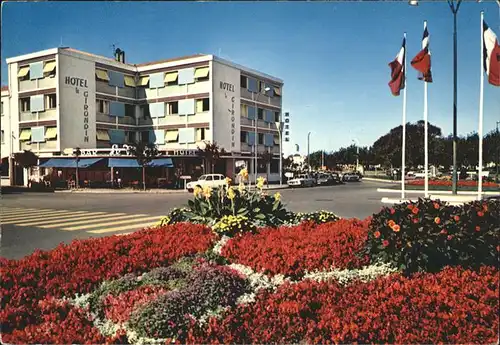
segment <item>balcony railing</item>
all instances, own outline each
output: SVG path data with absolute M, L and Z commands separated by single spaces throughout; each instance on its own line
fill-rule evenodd
M 26 121 L 37 121 L 56 120 L 57 118 L 57 110 L 55 109 L 48 109 L 46 110 L 38 113 L 38 119 L 37 117 L 37 113 L 27 112 L 21 112 L 20 115 L 19 119 L 21 122 Z
M 47 141 L 39 143 L 40 147 L 40 150 L 55 150 L 57 147 L 57 140 L 49 140 L 51 141 Z M 36 145 L 31 145 L 34 146 L 36 147 Z
M 56 86 L 57 81 L 57 77 L 45 77 L 47 78 L 39 79 L 38 82 L 38 87 L 37 84 L 37 80 L 23 80 L 19 81 L 19 91 L 27 91 L 31 90 L 40 89 L 55 88 Z

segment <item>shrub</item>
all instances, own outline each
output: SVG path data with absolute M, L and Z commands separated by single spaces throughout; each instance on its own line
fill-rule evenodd
M 311 222 L 316 223 L 314 224 L 319 224 L 336 221 L 340 219 L 340 217 L 331 212 L 323 210 L 319 211 L 307 213 L 297 213 L 295 216 L 295 223 L 299 224 L 304 221 Z
M 168 215 L 162 218 L 159 223 L 158 226 L 163 226 L 170 225 L 178 223 L 185 222 L 188 220 L 186 216 L 186 211 L 188 211 L 188 209 L 184 208 L 175 208 L 170 211 Z
M 153 286 L 142 286 L 134 290 L 128 291 L 116 295 L 110 294 L 105 296 L 102 302 L 103 304 L 104 314 L 106 318 L 116 323 L 122 323 L 128 321 L 132 312 L 140 306 L 145 304 L 167 293 L 169 291 L 163 287 Z
M 284 206 L 281 201 L 281 197 L 278 192 L 271 197 L 258 188 L 254 191 L 247 190 L 243 184 L 237 188 L 228 186 L 214 190 L 207 187 L 203 190 L 195 188 L 194 199 L 188 201 L 188 210 L 184 215 L 190 221 L 197 223 L 213 226 L 225 216 L 243 216 L 252 221 L 257 226 L 278 226 L 288 221 L 292 215 Z
M 238 233 L 250 232 L 254 232 L 256 228 L 254 224 L 250 222 L 246 216 L 239 215 L 235 216 L 231 215 L 225 215 L 213 226 L 213 230 L 220 235 L 233 236 Z
M 437 272 L 447 265 L 461 265 L 465 267 L 477 268 L 482 265 L 498 265 L 498 259 L 497 245 L 499 241 L 500 227 L 500 201 L 492 201 L 473 202 L 459 207 L 450 206 L 437 201 L 420 199 L 415 203 L 407 203 L 383 208 L 381 212 L 375 215 L 370 225 L 370 230 L 365 250 L 360 255 L 369 255 L 373 262 L 388 262 L 398 267 L 407 274 L 419 271 Z
M 194 319 L 202 316 L 207 312 L 220 306 L 234 306 L 238 297 L 245 293 L 248 288 L 246 281 L 233 270 L 226 268 L 207 265 L 193 271 L 188 280 L 187 288 L 183 290 L 169 293 L 156 299 L 133 312 L 128 325 L 142 337 L 168 338 L 175 337 L 182 341 L 185 337 L 185 333 Z
M 211 318 L 207 328 L 192 326 L 189 332 L 187 343 L 219 344 L 224 343 L 308 343 L 312 344 L 357 343 L 395 343 L 399 344 L 466 343 L 486 344 L 497 342 L 499 324 L 498 311 L 499 278 L 498 270 L 493 267 L 482 267 L 479 273 L 454 266 L 436 274 L 426 273 L 410 278 L 395 274 L 366 283 L 353 284 L 343 287 L 335 282 L 314 282 L 309 280 L 296 284 L 285 283 L 275 294 L 265 290 L 257 296 L 255 303 L 238 306 L 220 319 Z
M 39 310 L 41 322 L 38 324 L 30 324 L 21 330 L 17 329 L 11 333 L 5 332 L 9 329 L 3 329 L 5 325 L 2 323 L 2 343 L 19 344 L 61 344 L 104 343 L 104 339 L 97 329 L 93 327 L 92 321 L 87 316 L 85 311 L 71 306 L 68 302 L 64 302 L 52 300 L 43 300 L 39 302 Z
M 68 245 L 61 245 L 49 252 L 38 251 L 20 260 L 3 261 L 0 268 L 2 304 L 0 319 L 4 332 L 17 328 L 23 328 L 28 324 L 40 323 L 38 301 L 51 296 L 59 298 L 64 296 L 71 298 L 78 294 L 89 293 L 103 281 L 123 276 L 128 273 L 141 273 L 152 268 L 167 265 L 184 256 L 202 252 L 213 246 L 216 236 L 210 229 L 203 226 L 184 223 L 164 227 L 143 230 L 129 235 L 75 241 Z
M 361 221 L 354 219 L 342 219 L 336 222 L 317 225 L 306 223 L 293 227 L 283 227 L 276 229 L 269 228 L 260 230 L 258 234 L 246 234 L 229 240 L 222 250 L 222 255 L 231 262 L 243 264 L 251 267 L 257 271 L 262 271 L 267 274 L 283 274 L 293 277 L 300 277 L 307 271 L 322 269 L 328 269 L 332 267 L 340 269 L 349 268 L 358 268 L 368 263 L 367 257 L 361 258 L 355 255 L 364 247 L 368 229 L 368 221 Z

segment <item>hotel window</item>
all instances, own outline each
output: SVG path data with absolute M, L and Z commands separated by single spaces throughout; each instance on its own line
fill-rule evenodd
M 240 78 L 240 86 L 241 88 L 245 88 L 245 90 L 248 86 L 248 78 L 245 76 L 241 75 Z
M 247 132 L 245 131 L 241 131 L 240 134 L 240 142 L 245 143 L 247 143 L 248 139 L 247 141 Z
M 168 143 L 174 142 L 178 142 L 178 137 L 179 133 L 178 130 L 167 130 L 165 133 L 165 141 Z
M 151 112 L 150 114 L 149 104 L 146 104 L 141 106 L 143 118 L 145 120 L 149 118 L 151 118 Z
M 0 112 L 1 116 L 4 116 L 4 112 L 3 107 L 4 109 L 3 105 L 4 107 L 4 103 L 2 100 L 1 105 L 1 114 Z
M 204 128 L 198 128 L 196 131 L 197 138 L 196 139 L 197 141 L 201 141 L 205 140 L 205 133 L 206 129 Z
M 241 104 L 240 107 L 240 112 L 242 117 L 247 117 L 248 115 L 248 109 L 247 105 L 243 104 Z
M 1 130 L 1 143 L 4 144 L 4 130 Z
M 109 82 L 110 80 L 108 73 L 108 71 L 100 69 L 97 69 L 95 70 L 96 80 Z
M 168 114 L 170 115 L 174 115 L 179 113 L 179 110 L 178 101 L 176 101 L 167 103 L 168 105 Z
M 130 131 L 128 132 L 127 133 L 127 139 L 128 143 L 135 143 L 136 139 L 136 132 Z
M 57 137 L 57 127 L 47 127 L 45 131 L 45 139 L 48 140 L 55 140 Z
M 56 74 L 56 61 L 46 61 L 43 68 L 44 77 L 47 77 L 54 78 Z
M 263 120 L 264 118 L 264 109 L 258 108 L 258 120 Z
M 135 80 L 133 76 L 125 75 L 124 78 L 124 82 L 125 86 L 130 87 L 136 87 L 136 85 Z
M 168 86 L 174 85 L 178 85 L 178 72 L 176 71 L 174 72 L 167 72 L 165 75 L 164 81 L 167 85 Z
M 149 143 L 149 131 L 142 131 L 141 134 L 141 142 L 144 143 Z
M 195 79 L 200 82 L 209 80 L 209 68 L 208 66 L 206 67 L 197 68 L 195 71 Z
M 20 98 L 20 108 L 21 112 L 29 112 L 30 110 L 30 98 Z
M 276 122 L 280 122 L 280 112 L 276 112 L 274 113 L 275 121 Z
M 135 118 L 135 105 L 129 104 L 125 104 L 125 116 L 128 117 Z
M 259 145 L 264 144 L 264 134 L 262 133 L 258 133 L 258 143 Z
M 279 173 L 279 160 L 273 159 L 270 163 L 270 173 Z
M 56 98 L 56 94 L 50 94 L 45 96 L 46 108 L 47 109 L 55 109 L 57 106 Z
M 148 76 L 144 76 L 140 77 L 139 81 L 138 86 L 143 87 L 148 87 L 149 85 L 149 81 L 150 77 Z
M 200 99 L 196 100 L 196 113 L 199 113 L 209 111 L 209 98 L 203 98 L 205 99 Z
M 18 71 L 18 77 L 20 81 L 29 80 L 30 80 L 30 67 L 28 66 L 21 66 Z
M 274 87 L 273 90 L 274 96 L 281 97 L 281 89 L 278 87 Z
M 280 144 L 279 135 L 274 135 L 273 140 L 274 140 L 274 144 L 275 146 Z
M 104 114 L 108 114 L 109 112 L 109 102 L 105 100 L 98 99 L 97 101 L 96 99 L 96 104 L 97 110 L 98 112 Z
M 252 92 L 257 93 L 259 89 L 258 88 L 258 81 L 256 79 L 252 78 L 248 78 L 247 89 Z

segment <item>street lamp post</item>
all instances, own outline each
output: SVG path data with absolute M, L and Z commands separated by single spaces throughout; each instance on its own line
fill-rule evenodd
M 356 146 L 356 153 L 357 151 L 356 160 L 356 172 L 358 172 L 359 168 L 359 141 L 357 139 L 353 139 L 352 142 L 354 142 Z
M 457 14 L 461 4 L 463 0 L 447 0 L 449 6 L 453 14 L 453 162 L 452 185 L 452 194 L 457 194 L 458 177 L 457 162 Z M 418 6 L 418 0 L 410 0 L 409 4 L 413 6 Z
M 284 125 L 284 124 L 281 119 L 281 114 L 280 116 L 280 121 L 279 121 L 275 123 L 278 130 L 279 136 L 279 161 L 279 176 L 280 186 L 282 186 L 282 174 L 283 176 L 282 169 L 282 133 Z
M 496 179 L 495 177 L 496 183 L 498 183 L 499 173 L 499 167 L 500 159 L 499 161 L 500 151 L 500 145 L 497 145 L 496 154 Z M 497 142 L 498 142 L 500 137 L 499 132 L 499 127 L 500 121 L 497 121 L 496 124 Z
M 78 146 L 75 150 L 76 162 L 76 185 L 75 183 L 76 189 L 79 189 L 79 161 L 81 153 L 81 151 L 79 147 Z
M 307 139 L 307 162 L 309 172 L 311 170 L 310 161 L 310 138 L 311 132 L 308 132 Z

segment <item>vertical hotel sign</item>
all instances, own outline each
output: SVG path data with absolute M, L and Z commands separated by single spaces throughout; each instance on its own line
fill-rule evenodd
M 97 143 L 96 136 L 96 91 L 95 62 L 87 60 L 81 57 L 73 56 L 59 53 L 59 89 L 58 100 L 60 108 L 60 113 L 59 115 L 61 148 L 72 148 L 91 149 L 96 148 Z
M 83 78 L 76 77 L 70 76 L 65 76 L 65 84 L 74 87 L 76 94 L 83 98 L 83 107 L 81 111 L 83 112 L 83 124 L 82 122 L 83 135 L 82 139 L 84 143 L 89 143 L 90 140 L 89 135 L 90 122 L 89 119 L 89 103 L 88 101 L 89 97 L 88 84 L 88 80 Z
M 236 146 L 236 128 L 235 105 L 235 85 L 227 82 L 220 81 L 220 88 L 224 93 L 226 101 L 227 99 L 228 105 L 227 110 L 230 121 L 230 132 L 228 133 L 231 139 L 231 147 L 230 152 L 234 151 Z

